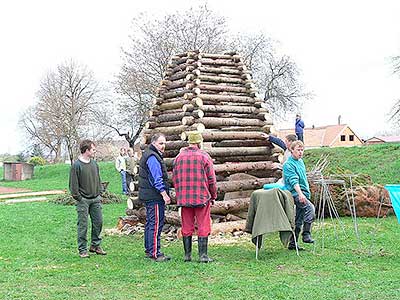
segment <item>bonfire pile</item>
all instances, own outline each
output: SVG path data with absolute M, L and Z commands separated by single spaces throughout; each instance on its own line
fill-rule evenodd
M 250 72 L 236 52 L 221 54 L 212 54 L 193 51 L 174 56 L 168 66 L 158 91 L 158 96 L 154 101 L 154 108 L 150 113 L 150 119 L 145 128 L 142 140 L 143 147 L 149 144 L 151 135 L 159 131 L 166 135 L 167 142 L 164 157 L 170 175 L 174 159 L 182 147 L 186 147 L 188 132 L 196 130 L 202 132 L 204 143 L 204 150 L 208 152 L 213 159 L 217 178 L 218 198 L 211 210 L 215 231 L 220 232 L 233 231 L 243 228 L 252 192 L 267 183 L 272 183 L 282 176 L 282 167 L 279 160 L 283 150 L 276 148 L 260 134 L 264 132 L 269 134 L 272 124 L 272 120 L 263 100 L 259 98 Z M 145 222 L 145 211 L 135 199 L 131 198 L 128 203 L 127 215 L 139 222 Z M 180 226 L 180 220 L 176 207 L 170 204 L 165 223 Z

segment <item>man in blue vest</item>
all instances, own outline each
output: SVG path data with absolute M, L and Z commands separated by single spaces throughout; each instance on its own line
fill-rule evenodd
M 166 138 L 162 133 L 155 133 L 151 139 L 151 143 L 144 152 L 139 163 L 139 200 L 144 201 L 146 209 L 146 220 L 144 238 L 146 256 L 157 262 L 163 262 L 171 259 L 160 251 L 160 239 L 162 230 L 164 225 L 165 211 L 165 204 L 169 204 L 170 202 L 167 170 L 163 158 L 163 154 L 165 150 Z

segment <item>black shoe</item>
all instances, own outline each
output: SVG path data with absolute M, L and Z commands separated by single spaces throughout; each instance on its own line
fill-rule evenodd
M 98 255 L 107 255 L 107 254 L 100 246 L 94 247 L 96 246 L 91 246 L 89 250 L 89 252 L 92 252 L 97 254 Z
M 165 255 L 161 255 L 156 257 L 151 257 L 152 260 L 156 262 L 165 262 L 171 260 L 171 257 Z
M 309 234 L 307 235 L 303 235 L 302 240 L 304 243 L 313 243 L 315 242 L 311 237 Z
M 296 250 L 296 246 L 295 245 L 291 245 L 291 243 L 288 247 L 288 250 Z M 297 247 L 298 249 L 298 251 L 302 251 L 305 250 L 305 249 L 299 246 Z

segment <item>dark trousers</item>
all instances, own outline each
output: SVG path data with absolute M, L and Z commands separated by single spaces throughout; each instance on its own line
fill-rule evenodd
M 303 133 L 296 133 L 298 140 L 302 141 L 304 144 L 304 140 Z
M 295 197 L 294 198 L 294 202 L 296 207 L 295 224 L 296 228 L 301 228 L 304 222 L 305 223 L 311 223 L 314 221 L 315 215 L 315 209 L 313 204 L 307 199 L 306 203 L 303 203 L 299 201 L 299 197 L 297 196 Z
M 126 173 L 126 184 L 128 193 L 130 193 L 134 191 L 135 190 L 131 190 L 130 185 L 131 187 L 131 184 L 134 180 L 134 175 L 127 172 Z
M 95 247 L 100 246 L 102 240 L 100 234 L 101 234 L 103 221 L 102 212 L 101 198 L 99 195 L 97 198 L 91 199 L 82 198 L 76 205 L 78 219 L 77 222 L 77 237 L 78 247 L 79 253 L 87 252 L 87 238 L 88 220 L 88 216 L 90 216 L 91 222 L 91 245 Z
M 165 202 L 162 200 L 156 200 L 152 201 L 145 201 L 146 211 L 146 220 L 144 236 L 145 252 L 151 256 L 155 258 L 161 255 L 160 248 L 160 239 L 162 230 L 164 225 L 165 213 Z

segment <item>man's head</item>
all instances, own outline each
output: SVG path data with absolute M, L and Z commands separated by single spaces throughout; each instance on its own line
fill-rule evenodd
M 292 142 L 290 146 L 290 151 L 292 155 L 293 158 L 297 160 L 303 157 L 304 149 L 304 143 L 298 140 L 293 142 Z
M 297 135 L 293 134 L 288 134 L 290 135 L 285 136 L 285 140 L 284 141 L 287 148 L 288 149 L 290 150 L 290 147 L 291 143 L 297 140 Z
M 296 115 L 296 119 L 301 119 L 301 115 L 299 113 L 297 114 Z
M 194 145 L 200 146 L 203 141 L 203 140 L 202 136 L 200 132 L 194 131 L 195 132 L 190 132 L 188 136 L 188 140 L 189 144 Z
M 126 154 L 126 148 L 122 147 L 120 149 L 120 155 L 122 156 Z
M 127 151 L 128 156 L 132 157 L 133 155 L 133 149 L 132 148 L 128 148 Z
M 164 134 L 160 133 L 155 133 L 151 138 L 151 143 L 160 153 L 164 153 L 165 149 L 166 139 Z
M 86 156 L 91 157 L 89 158 L 94 158 L 96 151 L 95 145 L 93 141 L 87 139 L 82 141 L 81 140 L 80 147 L 80 152 Z

